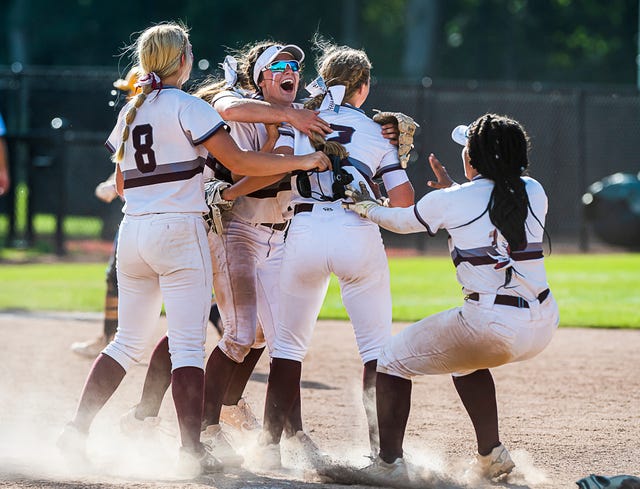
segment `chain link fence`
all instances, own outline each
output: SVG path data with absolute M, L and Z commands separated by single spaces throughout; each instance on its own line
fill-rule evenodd
M 518 120 L 525 126 L 531 139 L 530 174 L 545 186 L 551 204 L 546 226 L 554 242 L 571 244 L 584 250 L 588 249 L 591 238 L 582 210 L 581 197 L 591 183 L 615 172 L 637 173 L 640 169 L 636 138 L 640 131 L 640 100 L 634 87 L 544 87 L 539 84 L 528 85 L 463 83 L 457 82 L 421 85 L 376 80 L 364 108 L 370 115 L 373 108 L 406 112 L 421 125 L 416 135 L 414 153 L 408 171 L 418 198 L 427 192 L 426 181 L 431 178 L 427 157 L 432 151 L 444 163 L 454 179 L 460 182 L 464 180 L 459 146 L 450 139 L 450 132 L 456 125 L 471 122 L 486 111 L 505 114 Z M 0 109 L 7 124 L 13 191 L 0 199 L 0 215 L 4 215 L 9 223 L 0 241 L 11 243 L 15 238 L 15 188 L 28 188 L 27 241 L 33 240 L 32 216 L 41 213 L 54 214 L 58 223 L 56 238 L 58 252 L 64 252 L 64 229 L 61 224 L 66 216 L 94 216 L 103 221 L 103 238 L 110 238 L 121 216 L 119 203 L 106 205 L 94 197 L 94 187 L 109 175 L 113 168 L 103 144 L 115 121 L 124 97 L 113 90 L 112 82 L 119 76 L 114 70 L 98 68 L 30 68 L 14 72 L 10 67 L 0 67 Z M 426 235 L 398 236 L 385 233 L 385 241 L 390 245 L 426 251 L 430 241 Z

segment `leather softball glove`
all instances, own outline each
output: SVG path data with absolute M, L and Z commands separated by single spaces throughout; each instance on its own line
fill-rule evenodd
M 383 125 L 391 123 L 397 126 L 399 135 L 398 138 L 398 155 L 402 168 L 406 168 L 410 158 L 410 150 L 414 147 L 413 142 L 415 132 L 419 125 L 409 116 L 401 112 L 395 112 L 381 111 L 374 109 L 377 113 L 373 117 L 374 122 Z

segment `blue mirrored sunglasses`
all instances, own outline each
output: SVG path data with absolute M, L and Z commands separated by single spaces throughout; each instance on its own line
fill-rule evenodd
M 288 66 L 293 72 L 299 71 L 300 63 L 296 60 L 284 60 L 282 61 L 276 61 L 272 63 L 268 66 L 263 69 L 263 71 L 267 70 L 267 69 L 274 73 L 284 72 Z

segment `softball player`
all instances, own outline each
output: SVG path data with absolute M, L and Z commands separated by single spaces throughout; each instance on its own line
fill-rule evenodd
M 429 185 L 442 189 L 427 194 L 413 207 L 406 209 L 384 209 L 358 191 L 352 193 L 356 203 L 346 205 L 386 229 L 400 233 L 427 231 L 431 235 L 443 228 L 449 233 L 449 248 L 465 298 L 464 305 L 428 317 L 407 328 L 386 343 L 378 359 L 377 404 L 381 446 L 379 458 L 366 470 L 372 474 L 392 480 L 406 479 L 407 473 L 403 458 L 402 443 L 410 408 L 411 378 L 416 375 L 449 373 L 475 428 L 478 452 L 474 470 L 483 477 L 494 478 L 511 472 L 515 465 L 499 438 L 495 386 L 489 369 L 507 363 L 529 359 L 543 350 L 550 341 L 559 323 L 558 308 L 547 282 L 542 249 L 547 200 L 543 187 L 534 179 L 523 176 L 528 166 L 528 137 L 518 121 L 487 113 L 468 126 L 458 126 L 453 133 L 454 140 L 464 146 L 463 155 L 465 175 L 470 182 L 451 186 L 444 168 L 432 154 L 429 161 L 440 182 Z
M 373 450 L 377 447 L 374 395 L 376 360 L 381 347 L 391 334 L 391 302 L 388 265 L 378 226 L 342 209 L 335 160 L 332 171 L 308 175 L 308 189 L 300 183 L 301 176 L 294 177 L 292 205 L 294 211 L 281 268 L 279 316 L 266 400 L 263 433 L 261 437 L 263 465 L 276 467 L 281 463 L 279 446 L 285 417 L 297 394 L 302 365 L 317 318 L 326 293 L 331 272 L 339 278 L 343 301 L 352 323 L 364 368 L 363 385 L 365 406 L 371 429 L 370 439 Z M 323 103 L 333 106 L 320 112 L 321 117 L 331 125 L 333 131 L 326 140 L 342 143 L 349 153 L 349 159 L 342 162 L 343 168 L 340 178 L 347 177 L 368 186 L 374 177 L 382 177 L 392 205 L 412 205 L 413 189 L 399 162 L 396 148 L 382 136 L 380 126 L 367 117 L 359 108 L 368 96 L 371 64 L 363 51 L 326 44 L 318 65 L 318 71 L 329 87 Z M 297 131 L 283 132 L 276 150 L 305 154 L 314 150 L 308 138 Z
M 106 145 L 114 153 L 119 193 L 124 194 L 125 201 L 118 245 L 119 329 L 114 339 L 96 360 L 88 377 L 75 415 L 58 440 L 58 445 L 67 456 L 85 460 L 85 440 L 94 417 L 117 388 L 129 367 L 139 361 L 152 336 L 164 300 L 168 323 L 168 341 L 172 365 L 172 391 L 181 433 L 180 470 L 190 475 L 219 470 L 222 464 L 200 443 L 204 374 L 204 347 L 212 284 L 211 263 L 203 214 L 208 210 L 203 195 L 202 169 L 208 153 L 225 161 L 232 171 L 258 176 L 288 172 L 301 166 L 306 168 L 327 167 L 329 163 L 325 155 L 318 153 L 307 159 L 285 159 L 270 155 L 241 151 L 224 129 L 226 124 L 209 104 L 180 90 L 188 79 L 192 68 L 193 56 L 186 29 L 171 22 L 147 28 L 135 41 L 135 57 L 144 74 L 139 83 L 143 91 L 124 107 Z
M 224 192 L 225 197 L 234 200 L 233 208 L 223 214 L 223 233 L 221 237 L 210 235 L 214 272 L 214 284 L 223 316 L 224 334 L 208 360 L 205 377 L 205 401 L 203 426 L 207 426 L 204 437 L 214 436 L 221 431 L 219 423 L 222 413 L 230 423 L 244 422 L 245 428 L 259 427 L 247 404 L 240 397 L 266 344 L 271 349 L 275 335 L 279 293 L 279 274 L 284 245 L 284 237 L 290 215 L 288 208 L 291 192 L 290 179 L 286 177 L 247 195 L 243 190 L 249 178 Z M 275 124 L 282 122 L 281 107 L 292 108 L 297 92 L 300 76 L 300 64 L 304 59 L 304 53 L 299 47 L 268 42 L 254 44 L 239 61 L 246 95 L 227 89 L 216 94 L 210 99 L 215 108 L 228 119 L 232 135 L 240 147 L 253 150 L 272 151 L 278 135 Z M 299 432 L 300 437 L 304 436 L 300 412 L 297 408 L 289 421 L 289 437 Z M 329 133 L 329 126 L 314 113 L 298 105 L 292 110 L 303 113 L 317 120 L 316 128 Z M 218 177 L 233 181 L 227 169 L 219 165 L 215 172 Z M 221 247 L 214 243 L 221 238 L 224 243 Z M 244 194 L 236 198 L 238 191 Z M 223 409 L 223 401 L 228 407 Z

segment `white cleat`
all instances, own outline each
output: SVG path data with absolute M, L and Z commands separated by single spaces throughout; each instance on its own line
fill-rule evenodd
M 74 469 L 83 470 L 87 470 L 91 465 L 87 457 L 86 450 L 87 434 L 80 431 L 71 423 L 67 424 L 58 438 L 56 445 L 69 466 Z
M 367 478 L 376 483 L 392 486 L 405 485 L 410 482 L 408 467 L 403 458 L 397 458 L 393 463 L 387 463 L 378 456 L 374 460 L 372 464 L 361 470 Z
M 208 450 L 227 467 L 239 467 L 244 463 L 244 458 L 235 451 L 222 429 L 220 424 L 210 425 L 201 433 L 201 440 Z
M 268 471 L 277 470 L 282 468 L 282 462 L 280 444 L 270 443 L 266 443 L 264 433 L 261 433 L 257 444 L 252 448 L 247 461 L 251 466 L 248 468 L 264 471 Z
M 511 458 L 509 453 L 504 445 L 500 444 L 491 451 L 491 453 L 485 456 L 476 455 L 476 459 L 473 463 L 472 471 L 479 476 L 489 479 L 494 479 L 509 474 L 514 469 L 515 465 Z
M 161 417 L 147 417 L 142 420 L 137 418 L 135 414 L 137 407 L 136 405 L 120 417 L 120 428 L 122 433 L 127 436 L 132 438 L 145 437 L 160 432 Z
M 182 447 L 180 449 L 176 469 L 177 475 L 182 478 L 194 478 L 203 474 L 221 472 L 225 465 L 209 451 L 207 447 L 203 445 L 201 453 L 194 453 Z
M 88 340 L 83 342 L 74 342 L 70 347 L 73 352 L 83 357 L 92 359 L 97 357 L 108 344 L 109 340 L 103 335 L 92 340 Z

